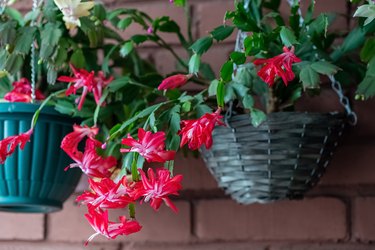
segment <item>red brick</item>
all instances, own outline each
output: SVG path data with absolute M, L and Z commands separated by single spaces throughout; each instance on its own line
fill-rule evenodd
M 0 250 L 52 250 L 50 249 L 57 250 L 88 250 L 86 249 L 95 250 L 117 250 L 118 246 L 113 244 L 109 245 L 97 244 L 90 244 L 88 247 L 83 244 L 79 244 L 59 243 L 50 243 L 42 242 L 44 243 L 23 242 L 1 242 L 0 246 Z
M 375 241 L 375 213 L 374 215 L 375 207 L 375 198 L 371 197 L 366 198 L 356 198 L 354 204 L 352 217 L 353 223 L 353 230 L 352 234 L 355 239 L 363 241 Z
M 0 220 L 1 224 L 0 229 L 0 240 L 40 240 L 44 239 L 44 214 L 26 214 L 12 213 L 8 213 L 0 212 Z
M 121 250 L 251 250 L 268 250 L 267 244 L 261 243 L 246 243 L 224 242 L 219 243 L 205 243 L 183 244 L 137 244 L 129 246 L 124 246 Z
M 356 133 L 355 133 L 357 137 L 360 136 L 366 137 L 370 136 L 374 137 L 375 135 L 375 116 L 371 115 L 372 114 L 374 109 L 375 109 L 375 100 L 373 97 L 372 99 L 365 101 L 354 101 L 353 104 L 353 108 L 356 113 L 358 117 L 358 122 L 357 126 L 354 127 Z
M 357 144 L 352 145 L 355 142 L 346 141 L 338 147 L 334 155 L 331 163 L 328 167 L 325 175 L 322 177 L 320 185 L 326 185 L 330 186 L 339 185 L 370 185 L 375 183 L 375 173 L 373 170 L 373 156 L 375 153 L 375 145 Z
M 216 0 L 218 1 L 198 3 L 197 8 L 197 20 L 196 20 L 199 25 L 199 37 L 205 36 L 213 29 L 223 24 L 223 22 L 226 11 L 230 10 L 234 10 L 234 2 L 226 0 Z M 236 37 L 235 31 L 233 35 L 226 41 L 234 41 Z
M 170 209 L 165 206 L 161 208 L 159 212 L 154 212 L 146 203 L 137 207 L 137 219 L 143 227 L 142 231 L 134 235 L 124 237 L 120 237 L 114 241 L 109 241 L 103 237 L 99 236 L 93 242 L 110 242 L 133 241 L 153 241 L 157 242 L 172 241 L 172 242 L 187 241 L 190 237 L 190 205 L 186 202 L 178 202 L 174 202 L 179 209 L 179 214 L 173 213 Z M 82 242 L 86 241 L 88 237 L 95 233 L 84 217 L 86 210 L 85 206 L 78 206 L 74 203 L 74 199 L 72 198 L 65 203 L 65 207 L 63 211 L 55 213 L 49 215 L 48 220 L 48 226 L 47 239 L 51 241 L 78 242 Z M 119 216 L 128 214 L 127 210 L 120 209 L 111 211 L 110 212 L 112 219 L 115 220 Z
M 241 205 L 229 200 L 213 200 L 201 201 L 197 203 L 195 220 L 196 226 L 196 234 L 200 239 L 209 240 L 289 240 L 338 240 L 343 239 L 347 236 L 346 227 L 346 207 L 340 200 L 331 198 L 315 198 L 302 201 L 281 201 L 266 205 L 257 204 L 246 206 Z
M 218 187 L 217 183 L 209 172 L 205 164 L 201 158 L 194 158 L 192 155 L 186 158 L 182 155 L 178 155 L 175 162 L 175 174 L 181 174 L 184 176 L 183 183 L 183 190 L 208 190 L 217 189 Z

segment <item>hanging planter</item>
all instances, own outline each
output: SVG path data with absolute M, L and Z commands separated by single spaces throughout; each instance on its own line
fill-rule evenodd
M 0 168 L 0 211 L 30 213 L 47 213 L 60 210 L 64 201 L 73 193 L 80 179 L 81 173 L 78 169 L 73 169 L 69 171 L 64 171 L 64 168 L 72 162 L 67 155 L 60 148 L 60 144 L 63 137 L 72 130 L 72 124 L 77 121 L 61 114 L 57 112 L 52 108 L 47 108 L 42 109 L 31 139 L 31 143 L 27 143 L 23 150 L 17 149 L 14 154 L 10 156 Z M 32 116 L 40 105 L 21 103 L 0 103 L 0 139 L 10 136 L 26 132 L 30 127 Z
M 209 169 L 216 179 L 221 187 L 236 201 L 243 204 L 258 202 L 263 203 L 283 199 L 300 199 L 311 188 L 317 184 L 329 163 L 345 127 L 345 116 L 340 114 L 299 113 L 294 112 L 269 113 L 265 122 L 258 127 L 252 126 L 248 115 L 236 115 L 227 120 L 228 127 L 216 127 L 213 133 L 213 145 L 210 151 L 202 147 L 202 155 Z

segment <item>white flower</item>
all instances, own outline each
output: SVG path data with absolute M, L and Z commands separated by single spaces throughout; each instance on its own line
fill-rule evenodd
M 94 7 L 95 3 L 93 1 L 85 2 L 81 3 L 81 0 L 54 0 L 55 3 L 59 9 L 60 9 L 64 16 L 63 19 L 67 28 L 68 29 L 72 29 L 76 27 L 81 25 L 79 18 L 85 16 L 89 16 L 90 14 L 89 10 Z

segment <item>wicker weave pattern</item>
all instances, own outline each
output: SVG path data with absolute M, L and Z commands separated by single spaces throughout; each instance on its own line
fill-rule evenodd
M 219 183 L 233 199 L 240 203 L 247 204 L 257 202 L 264 203 L 281 199 L 301 199 L 307 190 L 316 185 L 330 161 L 331 157 L 345 126 L 345 120 L 343 115 L 335 114 L 326 114 L 286 112 L 284 113 L 274 113 L 269 115 L 266 122 L 256 128 L 252 126 L 248 115 L 238 115 L 233 117 L 228 121 L 229 127 L 216 127 L 213 133 L 213 147 L 209 151 L 202 147 L 202 155 L 208 167 Z

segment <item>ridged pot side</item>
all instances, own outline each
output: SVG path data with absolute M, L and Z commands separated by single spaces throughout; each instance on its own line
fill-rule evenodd
M 249 115 L 236 115 L 228 120 L 228 127 L 217 126 L 213 133 L 213 145 L 211 150 L 201 149 L 202 154 L 207 166 L 222 188 L 236 201 L 243 204 L 248 204 L 256 202 L 265 203 L 282 199 L 300 199 L 312 187 L 317 184 L 329 163 L 345 127 L 345 116 L 338 114 L 300 113 L 296 112 L 271 113 L 262 125 L 255 127 L 251 125 Z
M 24 150 L 17 149 L 14 154 L 5 161 L 5 164 L 0 166 L 0 211 L 35 213 L 46 213 L 61 210 L 63 204 L 74 191 L 79 181 L 81 174 L 80 169 L 71 169 L 64 172 L 64 168 L 72 162 L 68 155 L 60 149 L 60 145 L 61 141 L 65 135 L 72 131 L 72 126 L 77 120 L 71 118 L 60 114 L 51 107 L 46 107 L 41 112 L 30 142 L 26 144 Z M 31 120 L 34 113 L 39 106 L 35 104 L 15 103 L 0 103 L 0 139 L 23 133 L 30 129 Z

